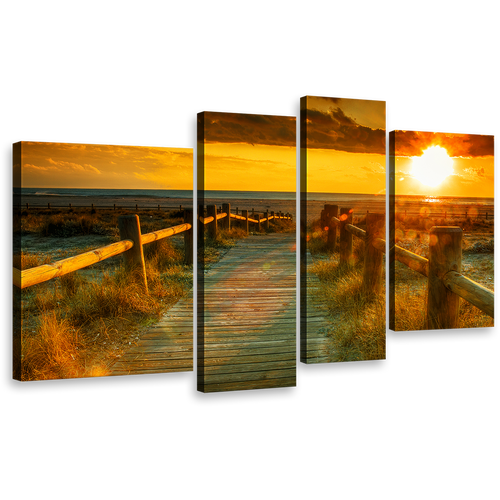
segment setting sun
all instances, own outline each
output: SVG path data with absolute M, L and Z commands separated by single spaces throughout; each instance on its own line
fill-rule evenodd
M 424 184 L 431 187 L 435 187 L 445 180 L 449 176 L 455 173 L 453 167 L 454 161 L 450 157 L 446 149 L 440 146 L 431 146 L 423 152 L 422 156 L 416 156 L 412 157 L 412 166 L 411 175 L 419 181 Z

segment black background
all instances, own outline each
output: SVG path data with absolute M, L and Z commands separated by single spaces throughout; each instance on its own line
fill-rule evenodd
M 468 73 L 460 66 L 462 51 L 452 60 L 447 45 L 439 53 L 408 43 L 404 56 L 399 55 L 397 42 L 389 43 L 385 37 L 377 44 L 358 45 L 347 52 L 342 48 L 329 46 L 318 49 L 313 38 L 304 38 L 299 29 L 269 28 L 246 30 L 218 24 L 199 32 L 198 25 L 187 23 L 184 32 L 168 37 L 162 31 L 152 40 L 146 37 L 141 42 L 133 30 L 121 29 L 118 38 L 105 38 L 98 27 L 78 34 L 68 24 L 49 36 L 39 27 L 39 37 L 33 37 L 30 50 L 23 51 L 13 45 L 6 75 L 8 92 L 4 93 L 3 140 L 7 172 L 10 168 L 10 142 L 20 138 L 28 138 L 195 145 L 196 113 L 204 108 L 298 114 L 299 96 L 305 92 L 355 96 L 387 98 L 389 127 L 422 128 L 487 132 L 498 132 L 498 99 L 491 69 L 492 54 L 485 49 L 474 53 L 474 72 Z M 29 396 L 35 394 L 100 396 L 109 404 L 124 404 L 157 409 L 174 400 L 215 401 L 292 400 L 307 399 L 315 404 L 331 404 L 335 412 L 347 401 L 360 400 L 377 404 L 409 397 L 433 405 L 444 401 L 478 403 L 491 383 L 497 361 L 497 334 L 491 330 L 404 333 L 388 336 L 388 359 L 384 362 L 300 367 L 298 389 L 206 395 L 196 393 L 192 374 L 65 381 L 16 385 L 14 392 Z M 266 38 L 257 47 L 251 40 Z M 196 33 L 195 42 L 188 33 Z M 95 35 L 103 44 L 95 44 Z

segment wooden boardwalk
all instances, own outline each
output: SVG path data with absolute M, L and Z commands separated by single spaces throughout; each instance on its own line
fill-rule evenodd
M 296 234 L 268 234 L 251 236 L 239 241 L 222 259 L 205 273 L 200 294 L 204 302 L 198 320 L 198 389 L 203 392 L 209 392 L 296 386 Z
M 128 349 L 125 353 L 110 369 L 110 375 L 123 375 L 157 373 L 191 371 L 193 370 L 193 292 L 191 289 L 189 294 L 174 305 L 166 314 L 160 322 L 149 329 L 140 339 L 137 344 Z
M 328 342 L 327 332 L 332 325 L 327 321 L 328 312 L 326 308 L 325 301 L 317 292 L 319 285 L 319 280 L 317 276 L 311 269 L 314 263 L 311 255 L 308 251 L 306 255 L 307 270 L 306 274 L 307 280 L 307 292 L 300 297 L 304 307 L 300 307 L 303 315 L 305 308 L 305 318 L 307 332 L 305 339 L 301 339 L 301 361 L 308 364 L 321 363 L 325 363 L 330 362 L 330 357 L 327 350 Z

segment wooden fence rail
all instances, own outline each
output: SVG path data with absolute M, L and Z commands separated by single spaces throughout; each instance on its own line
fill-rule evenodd
M 121 241 L 88 252 L 47 264 L 24 270 L 13 268 L 13 281 L 15 286 L 22 289 L 68 274 L 96 263 L 118 255 L 124 254 L 127 271 L 136 273 L 137 278 L 147 292 L 147 282 L 143 250 L 144 245 L 184 232 L 184 243 L 185 253 L 184 262 L 189 265 L 193 263 L 193 239 L 192 235 L 193 211 L 186 209 L 184 215 L 184 223 L 176 226 L 141 235 L 139 218 L 136 214 L 122 216 L 118 218 Z
M 458 324 L 459 302 L 460 297 L 494 318 L 494 292 L 486 288 L 461 274 L 462 252 L 462 231 L 461 227 L 445 226 L 434 226 L 430 231 L 429 260 L 396 245 L 390 251 L 391 257 L 428 278 L 427 329 L 455 328 Z M 352 220 L 352 210 L 341 207 L 339 218 L 332 214 L 338 214 L 338 206 L 327 204 L 321 214 L 321 224 L 328 232 L 329 249 L 334 250 L 336 245 L 336 238 L 331 237 L 332 227 L 340 226 L 339 247 L 341 264 L 349 263 L 352 259 L 352 235 L 365 240 L 364 276 L 363 281 L 365 290 L 369 292 L 377 291 L 380 285 L 382 274 L 382 255 L 385 251 L 386 242 L 384 238 L 385 214 L 366 213 L 366 231 L 351 224 Z
M 191 205 L 184 208 L 182 204 L 175 206 L 158 204 L 157 206 L 140 206 L 139 204 L 101 205 L 89 204 L 91 205 L 77 204 L 75 205 L 71 203 L 67 205 L 53 205 L 51 202 L 44 205 L 25 203 L 24 206 L 18 203 L 14 205 L 17 211 L 26 210 L 62 210 L 66 209 L 71 210 L 77 209 L 80 210 L 91 209 L 95 210 L 99 209 L 104 210 L 138 210 L 151 211 L 178 210 L 182 212 L 185 208 L 192 209 Z
M 207 225 L 208 235 L 213 238 L 217 237 L 218 227 L 218 221 L 221 220 L 221 228 L 230 230 L 231 226 L 231 221 L 234 220 L 242 223 L 247 235 L 249 231 L 249 223 L 257 224 L 257 230 L 261 229 L 264 222 L 266 229 L 270 229 L 270 221 L 279 219 L 288 220 L 294 219 L 290 213 L 283 214 L 282 212 L 266 211 L 263 216 L 259 213 L 255 214 L 254 208 L 252 211 L 252 217 L 249 217 L 249 210 L 242 210 L 242 215 L 231 213 L 231 205 L 229 203 L 223 204 L 220 209 L 215 205 L 207 205 L 207 217 L 204 216 L 204 208 L 200 204 L 198 217 L 200 233 L 200 238 L 202 237 L 203 227 Z

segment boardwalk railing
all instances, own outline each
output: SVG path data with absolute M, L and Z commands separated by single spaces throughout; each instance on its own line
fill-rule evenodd
M 209 237 L 216 239 L 220 220 L 220 225 L 221 229 L 230 230 L 232 221 L 236 221 L 241 223 L 247 234 L 249 233 L 249 223 L 254 224 L 257 231 L 260 231 L 262 227 L 269 230 L 271 221 L 281 220 L 292 220 L 293 218 L 290 213 L 267 211 L 263 213 L 255 213 L 253 208 L 249 215 L 249 210 L 242 210 L 240 216 L 236 207 L 236 213 L 231 213 L 231 207 L 229 203 L 225 203 L 219 208 L 215 205 L 208 205 L 205 217 L 205 210 L 200 204 L 198 217 L 199 241 L 202 241 L 203 236 L 204 226 L 207 226 L 207 233 Z
M 51 263 L 24 270 L 13 268 L 13 280 L 16 287 L 23 289 L 68 274 L 96 263 L 124 253 L 126 270 L 134 273 L 147 292 L 147 281 L 143 251 L 144 245 L 178 234 L 184 233 L 185 256 L 183 261 L 188 265 L 193 263 L 193 210 L 185 210 L 183 224 L 141 235 L 139 219 L 137 215 L 125 215 L 118 218 L 119 228 L 121 241 L 81 254 Z
M 460 297 L 494 318 L 494 292 L 486 288 L 461 274 L 462 254 L 462 238 L 463 232 L 460 227 L 446 226 L 434 226 L 430 231 L 429 260 L 396 245 L 390 249 L 391 261 L 397 260 L 428 278 L 427 329 L 456 328 L 458 324 L 459 302 Z M 352 225 L 352 210 L 345 208 L 340 208 L 335 205 L 326 205 L 321 214 L 322 226 L 328 230 L 328 240 L 332 250 L 335 248 L 337 227 L 340 226 L 339 245 L 341 263 L 348 263 L 352 258 L 352 235 L 365 240 L 364 283 L 366 291 L 374 291 L 378 290 L 377 280 L 380 281 L 382 268 L 382 255 L 385 251 L 386 241 L 381 237 L 384 233 L 385 214 L 366 213 L 366 231 Z

